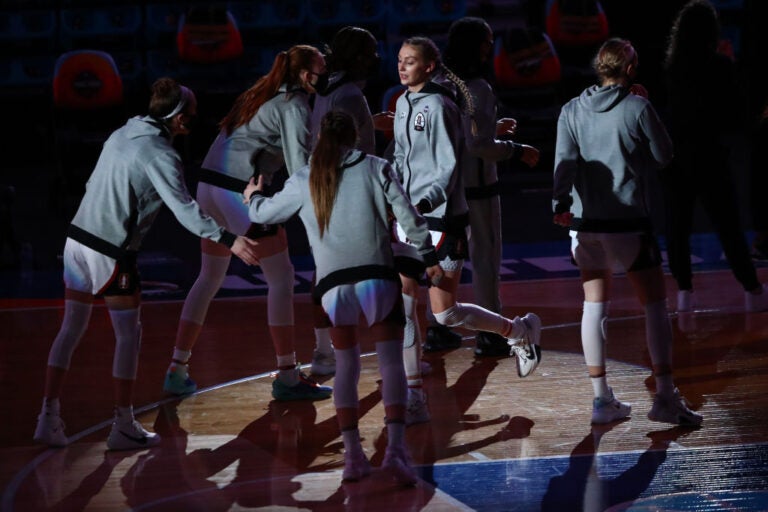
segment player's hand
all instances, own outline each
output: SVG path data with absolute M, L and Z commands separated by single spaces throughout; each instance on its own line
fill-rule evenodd
M 562 212 L 564 213 L 555 214 L 553 218 L 554 223 L 560 226 L 566 227 L 570 227 L 572 223 L 573 219 L 573 214 L 570 212 Z
M 537 165 L 540 157 L 540 153 L 538 149 L 532 146 L 523 144 L 522 147 L 523 153 L 520 160 L 531 168 Z
M 379 131 L 392 131 L 393 129 L 395 115 L 394 112 L 388 111 L 378 113 L 372 116 L 374 128 Z
M 444 272 L 442 268 L 438 265 L 434 265 L 426 268 L 426 273 L 430 280 L 431 284 L 435 286 L 439 286 L 439 285 L 442 280 L 444 276 Z
M 518 122 L 513 118 L 502 118 L 497 121 L 496 126 L 496 137 L 512 136 L 516 134 Z
M 257 181 L 254 177 L 250 178 L 249 182 L 243 192 L 243 203 L 247 205 L 250 204 L 250 200 L 251 196 L 254 192 L 261 192 L 263 189 L 263 178 L 260 174 Z
M 258 265 L 259 261 L 257 249 L 258 243 L 255 241 L 243 236 L 238 236 L 231 248 L 231 252 L 247 264 L 250 265 Z

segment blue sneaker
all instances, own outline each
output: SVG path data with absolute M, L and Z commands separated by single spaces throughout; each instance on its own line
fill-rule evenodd
M 322 386 L 299 371 L 298 374 L 299 380 L 297 384 L 290 386 L 283 383 L 279 378 L 275 378 L 272 383 L 272 395 L 275 400 L 281 401 L 304 400 L 321 400 L 329 398 L 332 393 L 332 388 L 328 386 Z
M 172 365 L 168 370 L 165 377 L 163 388 L 165 392 L 176 395 L 185 395 L 193 393 L 197 390 L 197 385 L 189 376 L 187 371 L 183 371 L 177 366 Z
M 607 397 L 597 397 L 593 399 L 592 424 L 607 424 L 630 416 L 631 412 L 631 404 L 622 402 L 616 399 L 611 388 L 609 388 L 610 395 Z

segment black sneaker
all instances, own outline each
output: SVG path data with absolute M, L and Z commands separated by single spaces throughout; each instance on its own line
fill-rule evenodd
M 423 345 L 424 352 L 432 352 L 460 348 L 462 341 L 462 336 L 452 331 L 448 327 L 441 325 L 429 326 L 426 333 L 426 340 Z
M 751 248 L 751 255 L 753 259 L 760 260 L 768 260 L 768 244 L 764 243 L 760 244 L 753 244 Z
M 495 333 L 482 331 L 477 333 L 476 340 L 475 355 L 479 357 L 503 357 L 510 356 L 510 349 L 507 339 L 500 335 Z

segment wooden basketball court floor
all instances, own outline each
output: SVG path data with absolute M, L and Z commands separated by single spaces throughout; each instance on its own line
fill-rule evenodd
M 0 482 L 2 511 L 85 510 L 208 511 L 245 510 L 296 511 L 443 511 L 768 510 L 768 313 L 744 314 L 742 292 L 728 270 L 697 273 L 698 310 L 682 318 L 672 311 L 677 386 L 705 421 L 701 429 L 688 429 L 650 422 L 646 417 L 653 393 L 641 311 L 624 278 L 617 278 L 609 321 L 609 382 L 620 399 L 633 403 L 631 419 L 601 427 L 590 426 L 591 390 L 580 348 L 581 287 L 576 277 L 506 282 L 501 287 L 506 315 L 535 311 L 543 320 L 543 361 L 534 376 L 518 379 L 512 358 L 474 358 L 471 334 L 467 333 L 460 349 L 424 355 L 433 370 L 425 379 L 432 421 L 406 429 L 407 444 L 421 479 L 415 488 L 399 488 L 379 471 L 360 483 L 341 483 L 343 452 L 332 401 L 277 403 L 269 396 L 274 357 L 266 328 L 264 297 L 215 300 L 190 368 L 201 389 L 183 400 L 162 394 L 162 379 L 170 355 L 181 301 L 150 301 L 141 306 L 144 332 L 135 401 L 139 420 L 162 436 L 160 447 L 136 452 L 109 452 L 104 449 L 111 419 L 113 334 L 104 308 L 96 307 L 89 330 L 75 354 L 61 405 L 71 444 L 62 450 L 33 445 L 31 438 L 42 395 L 47 351 L 61 321 L 61 303 L 9 303 L 0 312 L 0 391 Z M 363 366 L 360 385 L 361 433 L 366 454 L 378 467 L 386 443 L 375 353 L 362 330 Z M 308 362 L 313 344 L 309 297 L 296 296 L 298 357 Z M 471 299 L 471 290 L 462 284 L 461 298 Z M 768 281 L 766 269 L 759 269 L 762 280 Z

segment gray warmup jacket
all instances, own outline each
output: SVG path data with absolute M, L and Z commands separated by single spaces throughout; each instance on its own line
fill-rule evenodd
M 462 160 L 465 143 L 463 132 L 462 117 L 452 98 L 455 97 L 445 83 L 430 81 L 417 93 L 407 91 L 398 98 L 394 123 L 395 145 L 393 157 L 393 166 L 411 201 L 424 215 L 431 230 L 463 234 L 468 222 L 468 209 L 464 194 L 463 181 L 459 165 Z
M 127 251 L 137 251 L 164 202 L 181 224 L 195 235 L 231 246 L 236 236 L 228 232 L 202 211 L 189 193 L 185 183 L 181 158 L 172 145 L 165 128 L 151 118 L 138 116 L 128 120 L 126 124 L 112 133 L 104 145 L 96 166 L 87 183 L 85 194 L 68 230 L 68 236 L 101 253 L 119 260 Z
M 437 259 L 425 221 L 410 203 L 388 162 L 378 157 L 366 155 L 358 150 L 350 150 L 342 160 L 343 171 L 330 219 L 330 225 L 321 239 L 309 188 L 309 166 L 300 169 L 287 180 L 282 190 L 269 198 L 256 193 L 251 197 L 249 216 L 253 222 L 271 224 L 284 222 L 298 213 L 306 229 L 316 266 L 316 285 L 312 295 L 317 299 L 334 286 L 368 279 L 381 278 L 400 282 L 393 260 L 388 212 L 390 208 L 428 266 L 437 264 Z
M 310 152 L 311 136 L 309 126 L 311 111 L 306 90 L 299 88 L 289 90 L 284 83 L 276 95 L 264 103 L 250 121 L 234 130 L 228 137 L 222 129 L 212 144 L 202 164 L 200 181 L 231 190 L 242 192 L 256 167 L 269 183 L 273 175 L 285 165 L 289 175 L 297 169 L 306 165 Z
M 322 117 L 331 110 L 337 110 L 349 114 L 355 121 L 358 134 L 358 141 L 356 148 L 368 154 L 376 154 L 375 134 L 371 112 L 366 98 L 363 93 L 364 81 L 351 81 L 344 72 L 337 72 L 330 76 L 328 88 L 322 94 L 316 93 L 312 114 L 312 120 L 313 148 L 316 143 Z
M 609 232 L 649 231 L 651 227 L 647 201 L 649 173 L 667 165 L 673 156 L 672 144 L 667 132 L 650 102 L 645 98 L 632 94 L 624 86 L 591 86 L 564 105 L 559 116 L 554 165 L 553 207 L 555 214 L 570 211 L 574 214 L 572 229 L 578 231 Z

